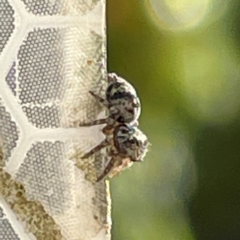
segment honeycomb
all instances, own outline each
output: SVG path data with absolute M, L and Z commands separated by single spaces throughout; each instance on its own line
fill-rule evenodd
M 0 171 L 0 193 L 4 198 L 5 200 L 13 210 L 17 214 L 18 220 L 22 221 L 27 232 L 31 232 L 35 235 L 38 240 L 48 238 L 46 239 L 52 240 L 63 239 L 60 228 L 56 224 L 52 217 L 45 211 L 41 203 L 34 201 L 28 200 L 28 197 L 26 195 L 25 187 L 20 183 L 14 180 L 9 173 L 8 173 L 1 168 Z M 2 219 L 3 225 L 0 226 L 4 229 L 0 232 L 2 233 L 4 239 L 19 239 L 15 232 L 11 230 L 12 228 L 7 219 Z
M 78 126 L 80 122 L 92 120 L 104 115 L 104 109 L 89 95 L 89 90 L 103 92 L 107 85 L 105 65 L 106 59 L 104 6 L 105 0 L 0 0 L 0 62 L 1 66 L 0 81 L 0 239 L 7 240 L 23 239 L 52 240 L 104 240 L 110 239 L 110 198 L 108 186 L 105 182 L 96 183 L 96 178 L 102 170 L 105 154 L 101 152 L 90 159 L 81 159 L 82 154 L 104 139 L 100 127 L 86 128 Z
M 9 87 L 14 95 L 15 97 L 16 95 L 16 64 L 14 61 L 5 79 L 7 83 L 9 86 Z
M 53 102 L 58 100 L 62 98 L 63 90 L 62 88 L 63 84 L 63 63 L 62 59 L 63 51 L 62 42 L 58 40 L 61 39 L 61 30 L 53 29 L 35 29 L 29 33 L 23 45 L 21 45 L 17 58 L 18 58 L 18 68 L 19 98 L 22 104 L 30 103 L 34 102 L 35 103 L 42 104 L 48 102 Z
M 60 127 L 60 110 L 58 106 L 54 104 L 55 105 L 48 105 L 36 106 L 32 107 L 24 106 L 22 108 L 23 112 L 24 112 L 31 123 L 32 124 L 38 128 L 45 128 L 49 127 L 53 128 Z
M 16 123 L 13 121 L 12 120 L 10 115 L 9 112 L 8 113 L 3 105 L 2 99 L 0 97 L 0 134 L 1 138 L 3 141 L 4 157 L 4 161 L 7 161 L 10 156 L 12 150 L 16 147 L 16 143 L 19 138 L 19 130 L 17 127 Z
M 90 11 L 94 8 L 96 4 L 100 2 L 100 0 L 81 0 L 73 1 L 69 2 L 65 0 L 50 0 L 52 1 L 46 0 L 40 0 L 36 1 L 22 0 L 22 1 L 25 5 L 27 11 L 33 14 L 38 15 L 66 15 L 70 13 L 73 14 L 85 14 L 89 11 Z
M 14 11 L 12 7 L 8 2 L 7 0 L 1 0 L 0 3 L 0 11 L 1 15 L 0 20 L 0 40 L 1 38 L 0 45 L 0 52 L 2 52 L 11 35 L 12 34 L 15 27 L 14 26 Z
M 20 239 L 16 233 L 15 233 L 13 228 L 12 227 L 10 223 L 7 219 L 1 218 L 0 219 L 0 239 L 2 240 L 6 240 L 10 239 L 15 240 L 20 240 Z

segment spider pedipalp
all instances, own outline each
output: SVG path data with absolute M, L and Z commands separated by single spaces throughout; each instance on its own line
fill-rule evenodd
M 148 142 L 147 138 L 144 133 L 143 133 L 136 127 L 129 124 L 123 123 L 125 124 L 119 124 L 114 130 L 114 131 L 106 135 L 106 139 L 97 146 L 84 155 L 83 158 L 87 158 L 104 148 L 108 147 L 108 154 L 110 159 L 102 174 L 97 178 L 97 182 L 107 176 L 113 176 L 119 173 L 119 172 L 132 165 L 133 162 L 138 162 L 142 161 L 147 151 L 148 146 Z

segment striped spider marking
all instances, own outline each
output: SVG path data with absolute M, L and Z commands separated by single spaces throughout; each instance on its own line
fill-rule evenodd
M 108 87 L 107 87 L 105 99 L 101 97 L 92 91 L 88 91 L 97 101 L 101 103 L 107 108 L 108 112 L 108 116 L 107 118 L 95 120 L 87 123 L 82 123 L 78 126 L 90 126 L 103 124 L 107 124 L 107 129 L 111 129 L 117 123 L 128 123 L 137 126 L 139 117 L 141 112 L 141 108 L 140 101 L 135 90 L 133 86 L 124 79 L 118 76 L 114 73 L 109 73 L 108 76 Z

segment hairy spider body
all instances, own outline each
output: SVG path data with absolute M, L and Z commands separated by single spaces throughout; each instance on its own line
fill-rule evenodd
M 124 124 L 120 124 L 114 128 L 114 131 L 105 132 L 107 138 L 97 146 L 83 156 L 83 158 L 87 158 L 99 151 L 103 148 L 108 147 L 108 155 L 110 156 L 110 160 L 103 172 L 97 179 L 97 182 L 107 176 L 113 176 L 115 175 L 124 169 L 132 165 L 133 162 L 138 162 L 142 161 L 146 153 L 149 144 L 147 138 L 144 133 L 140 131 L 137 127 L 126 123 L 122 123 Z
M 89 92 L 97 101 L 101 103 L 107 108 L 108 112 L 107 118 L 95 120 L 91 122 L 82 124 L 79 126 L 90 126 L 102 124 L 107 124 L 102 130 L 106 137 L 99 145 L 95 147 L 83 156 L 82 158 L 87 158 L 104 148 L 107 150 L 107 154 L 110 158 L 102 174 L 96 179 L 99 181 L 106 177 L 111 177 L 117 174 L 126 168 L 131 166 L 134 162 L 138 162 L 142 161 L 147 151 L 148 145 L 149 145 L 148 140 L 144 133 L 137 128 L 138 124 L 138 119 L 140 115 L 141 109 L 140 101 L 135 90 L 132 85 L 122 78 L 113 73 L 108 73 L 108 86 L 105 95 L 105 99 L 91 91 Z
M 118 76 L 114 73 L 109 73 L 108 76 L 108 87 L 107 87 L 105 99 L 94 93 L 95 92 L 89 91 L 89 92 L 95 99 L 103 104 L 107 108 L 108 112 L 108 118 L 96 120 L 88 123 L 83 123 L 79 126 L 89 126 L 103 124 L 107 124 L 109 129 L 116 123 L 129 123 L 133 125 L 138 125 L 138 119 L 140 115 L 141 110 L 140 101 L 135 90 L 133 86 L 124 79 Z

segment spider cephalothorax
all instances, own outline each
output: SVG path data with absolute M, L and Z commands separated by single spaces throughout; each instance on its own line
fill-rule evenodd
M 123 124 L 115 128 L 114 135 L 114 144 L 118 150 L 119 153 L 124 154 L 128 157 L 129 157 L 131 161 L 136 162 L 142 161 L 147 151 L 149 143 L 147 138 L 145 134 L 138 128 L 130 125 L 131 124 Z
M 125 123 L 124 124 L 120 124 L 116 127 L 115 127 L 113 132 L 106 133 L 106 139 L 97 146 L 83 156 L 84 159 L 90 156 L 105 147 L 109 147 L 108 150 L 109 157 L 111 158 L 109 162 L 103 172 L 98 178 L 97 181 L 99 181 L 107 176 L 113 176 L 115 175 L 127 167 L 131 166 L 133 162 L 137 162 L 142 161 L 147 151 L 148 145 L 148 141 L 146 136 L 135 126 Z
M 112 126 L 116 123 L 129 123 L 133 125 L 138 125 L 138 119 L 140 115 L 141 108 L 139 99 L 135 90 L 132 85 L 122 78 L 118 76 L 114 73 L 109 73 L 108 76 L 108 87 L 107 87 L 105 99 L 91 91 L 88 92 L 105 106 L 108 110 L 108 114 L 107 118 L 92 121 L 92 122 L 80 124 L 82 126 L 89 126 L 107 123 L 108 126 Z

